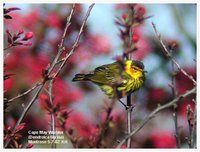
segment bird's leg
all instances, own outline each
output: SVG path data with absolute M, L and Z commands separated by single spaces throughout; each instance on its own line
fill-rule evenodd
M 128 107 L 128 106 L 119 99 L 118 99 L 120 103 L 124 106 L 127 111 Z
M 132 107 L 128 106 L 119 99 L 117 100 L 124 106 L 126 110 L 130 109 L 132 112 L 133 108 L 137 105 L 134 104 L 130 106 Z
M 129 107 L 132 112 L 133 108 L 137 105 L 135 104 L 134 104 Z

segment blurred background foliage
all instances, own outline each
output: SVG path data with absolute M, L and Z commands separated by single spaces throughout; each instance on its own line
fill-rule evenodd
M 105 108 L 110 101 L 97 87 L 90 83 L 72 83 L 73 74 L 88 72 L 100 65 L 113 62 L 115 57 L 121 55 L 123 50 L 122 43 L 119 34 L 119 27 L 115 23 L 116 17 L 123 19 L 123 15 L 127 8 L 127 5 L 119 4 L 96 4 L 90 15 L 79 46 L 53 85 L 53 92 L 55 103 L 68 111 L 72 111 L 66 118 L 66 126 L 67 130 L 76 141 L 77 147 L 94 147 L 92 141 L 96 134 L 98 135 L 100 125 L 105 119 Z M 153 110 L 160 104 L 166 103 L 172 99 L 171 89 L 169 85 L 171 82 L 171 62 L 166 58 L 158 41 L 155 35 L 151 22 L 155 23 L 165 43 L 168 47 L 175 46 L 173 55 L 181 66 L 184 69 L 196 79 L 196 4 L 140 4 L 145 10 L 146 16 L 151 16 L 136 30 L 139 37 L 137 44 L 138 50 L 132 54 L 132 58 L 140 60 L 144 62 L 145 68 L 148 71 L 145 84 L 141 89 L 132 95 L 133 102 L 136 106 L 133 111 L 133 128 Z M 32 46 L 17 46 L 5 51 L 8 53 L 4 58 L 5 68 L 6 72 L 16 74 L 4 82 L 4 97 L 9 99 L 25 91 L 41 80 L 42 71 L 52 60 L 56 55 L 66 21 L 66 17 L 69 15 L 72 5 L 68 4 L 6 4 L 4 8 L 17 7 L 21 9 L 10 13 L 11 20 L 4 19 L 4 49 L 7 45 L 6 29 L 12 33 L 16 33 L 21 30 L 28 32 L 33 32 Z M 168 109 L 159 114 L 152 120 L 139 132 L 133 138 L 132 143 L 132 147 L 145 148 L 172 148 L 176 147 L 174 135 L 174 125 L 172 113 L 172 109 Z M 27 143 L 27 130 L 50 130 L 49 122 L 50 118 L 45 106 L 46 93 L 45 89 L 40 95 L 39 99 L 34 103 L 25 119 L 26 126 L 22 133 L 24 138 L 20 139 L 20 143 Z M 105 147 L 115 147 L 117 144 L 117 140 L 121 140 L 126 134 L 126 112 L 124 108 L 120 103 L 116 103 L 111 114 L 112 118 L 109 124 L 109 128 L 107 135 L 104 139 Z M 81 4 L 76 6 L 76 10 L 72 20 L 72 24 L 69 29 L 65 43 L 66 51 L 69 51 L 75 39 L 81 25 L 85 13 L 89 5 L 87 4 Z M 10 104 L 8 108 L 4 113 L 4 127 L 14 126 L 21 113 L 23 103 L 26 105 L 34 93 L 34 91 L 26 96 L 22 97 Z M 185 98 L 178 108 L 178 119 L 180 135 L 182 147 L 188 147 L 186 137 L 188 137 L 189 132 L 186 115 L 186 108 L 189 103 L 194 110 L 195 105 L 192 100 L 196 96 Z M 176 83 L 176 90 L 178 95 L 193 87 L 193 83 L 185 76 L 177 70 Z M 72 147 L 72 142 L 67 144 L 59 145 L 61 147 Z M 34 147 L 50 147 L 50 145 L 43 145 L 35 144 Z M 57 129 L 63 130 L 58 125 Z M 121 99 L 125 102 L 127 99 Z

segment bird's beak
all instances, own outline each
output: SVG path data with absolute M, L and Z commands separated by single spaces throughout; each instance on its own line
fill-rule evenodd
M 149 73 L 145 70 L 143 70 L 144 73 Z

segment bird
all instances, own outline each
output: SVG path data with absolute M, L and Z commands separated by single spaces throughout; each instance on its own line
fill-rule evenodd
M 144 65 L 141 61 L 128 59 L 126 60 L 119 60 L 112 63 L 103 65 L 96 68 L 91 72 L 87 74 L 76 74 L 72 81 L 88 81 L 92 82 L 100 87 L 103 92 L 110 98 L 117 98 L 119 99 L 132 93 L 139 89 L 143 86 L 145 79 L 145 73 L 148 72 L 144 70 Z

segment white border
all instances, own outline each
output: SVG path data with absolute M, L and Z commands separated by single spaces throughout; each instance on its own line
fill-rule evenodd
M 27 0 L 3 0 L 4 4 L 5 2 L 8 3 L 147 3 L 145 4 L 152 3 L 162 3 L 160 4 L 169 3 L 198 3 L 198 0 L 181 0 L 183 1 L 177 0 L 166 0 L 168 1 L 164 0 L 163 1 L 159 0 L 47 0 L 49 1 L 45 0 L 33 0 L 35 1 Z

